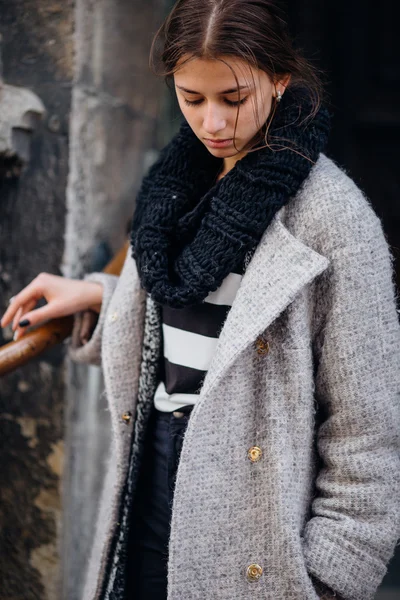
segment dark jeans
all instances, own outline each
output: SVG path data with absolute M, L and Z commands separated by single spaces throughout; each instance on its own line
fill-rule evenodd
M 139 477 L 132 518 L 132 525 L 130 539 L 128 586 L 127 599 L 132 600 L 167 600 L 167 578 L 168 546 L 172 503 L 175 479 L 184 435 L 193 406 L 186 406 L 173 413 L 163 413 L 155 409 L 150 419 L 144 452 L 144 458 Z

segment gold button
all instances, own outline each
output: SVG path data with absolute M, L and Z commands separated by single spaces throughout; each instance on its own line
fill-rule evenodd
M 269 353 L 270 347 L 268 341 L 263 341 L 262 337 L 258 337 L 256 341 L 256 349 L 258 354 L 261 355 L 265 355 Z
M 174 417 L 177 418 L 181 418 L 183 417 L 185 413 L 184 413 L 180 411 L 174 411 L 173 414 Z
M 132 415 L 130 411 L 123 413 L 122 418 L 125 422 L 127 424 L 129 424 Z
M 262 455 L 262 451 L 261 448 L 257 446 L 252 446 L 248 451 L 248 457 L 251 462 L 257 462 L 261 459 Z
M 118 318 L 118 314 L 117 312 L 113 312 L 110 316 L 109 318 L 110 322 L 115 322 Z
M 247 579 L 252 582 L 258 581 L 262 575 L 263 571 L 262 567 L 260 565 L 256 564 L 252 564 L 248 566 L 247 571 Z

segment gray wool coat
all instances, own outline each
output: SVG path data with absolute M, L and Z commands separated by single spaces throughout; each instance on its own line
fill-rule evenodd
M 168 562 L 168 600 L 315 600 L 319 598 L 310 576 L 314 576 L 347 600 L 371 600 L 384 575 L 399 535 L 400 466 L 399 444 L 400 334 L 396 309 L 391 255 L 378 217 L 354 182 L 327 157 L 322 154 L 300 191 L 279 211 L 264 235 L 248 267 L 224 327 L 185 436 L 175 488 Z M 146 386 L 145 353 L 158 355 L 161 343 L 154 320 L 157 313 L 140 285 L 134 261 L 129 251 L 120 278 L 94 272 L 86 278 L 104 284 L 103 304 L 95 331 L 86 346 L 78 343 L 81 315 L 76 316 L 69 352 L 73 360 L 102 365 L 112 424 L 112 444 L 83 600 L 99 600 L 113 537 L 123 524 L 119 519 L 123 491 L 130 462 L 130 453 L 141 434 L 138 398 L 147 389 L 147 405 L 151 406 L 154 385 Z M 253 462 L 248 450 L 256 446 L 261 449 L 261 459 Z

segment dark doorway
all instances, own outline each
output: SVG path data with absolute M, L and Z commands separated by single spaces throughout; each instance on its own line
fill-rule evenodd
M 287 13 L 291 30 L 295 36 L 298 44 L 312 61 L 324 71 L 334 119 L 329 150 L 329 155 L 345 169 L 367 195 L 381 219 L 396 261 L 398 287 L 400 283 L 399 259 L 400 251 L 400 179 L 398 141 L 400 130 L 400 46 L 396 29 L 398 21 L 395 17 L 395 2 L 391 0 L 380 0 L 379 5 L 359 0 L 286 0 Z
M 387 238 L 396 261 L 397 284 L 400 289 L 400 178 L 398 142 L 400 131 L 400 45 L 398 41 L 398 20 L 395 16 L 395 1 L 382 0 L 378 3 L 353 0 L 286 0 L 285 4 L 290 27 L 298 45 L 304 50 L 305 55 L 324 71 L 334 119 L 328 154 L 353 178 L 365 193 L 382 221 Z M 377 600 L 391 600 L 400 597 L 400 548 L 397 552 L 377 596 Z

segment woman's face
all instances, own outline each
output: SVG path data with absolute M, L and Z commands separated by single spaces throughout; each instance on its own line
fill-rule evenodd
M 175 89 L 180 107 L 185 118 L 195 134 L 215 157 L 226 158 L 237 155 L 233 142 L 238 105 L 240 109 L 236 128 L 235 143 L 239 154 L 255 136 L 268 117 L 271 110 L 272 100 L 278 88 L 283 95 L 284 87 L 278 82 L 276 87 L 265 72 L 254 68 L 242 60 L 230 57 L 221 57 L 222 60 L 197 58 L 190 60 L 181 66 L 174 74 Z M 240 89 L 240 107 L 237 85 L 232 69 L 236 75 Z

